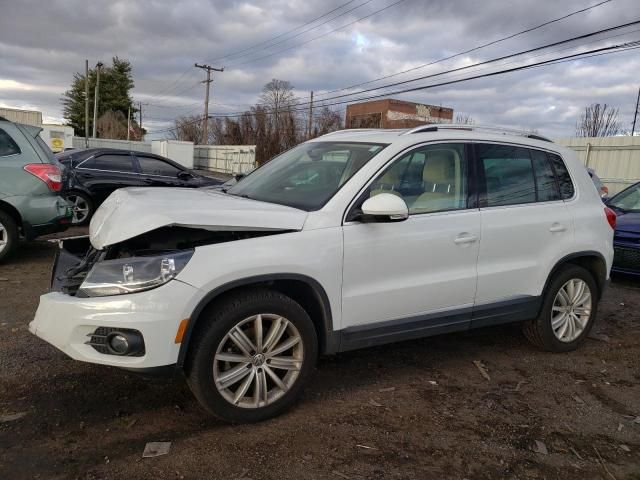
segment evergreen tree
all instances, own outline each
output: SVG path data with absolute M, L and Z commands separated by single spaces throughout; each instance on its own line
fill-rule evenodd
M 129 61 L 120 59 L 116 56 L 112 60 L 112 66 L 102 66 L 100 74 L 100 89 L 99 94 L 98 119 L 108 112 L 113 112 L 115 118 L 123 119 L 124 125 L 124 138 L 126 138 L 127 112 L 131 107 L 132 123 L 132 128 L 136 131 L 140 130 L 134 117 L 137 110 L 134 106 L 130 93 L 134 86 L 132 67 Z M 63 115 L 68 124 L 74 128 L 76 136 L 85 136 L 85 75 L 81 73 L 75 73 L 70 89 L 65 92 L 61 100 L 64 106 Z M 97 76 L 97 72 L 94 68 L 89 70 L 89 135 L 93 127 L 94 96 Z

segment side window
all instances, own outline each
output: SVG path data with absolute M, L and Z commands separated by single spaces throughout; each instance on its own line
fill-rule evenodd
M 488 207 L 497 206 L 530 203 L 536 201 L 536 187 L 532 162 L 528 150 L 524 148 L 505 145 L 487 144 L 479 144 L 476 148 L 480 168 L 484 173 L 486 191 L 479 205 Z
M 555 175 L 548 158 L 545 152 L 534 150 L 530 150 L 535 175 L 537 190 L 537 200 L 540 202 L 560 200 L 561 199 Z
M 86 161 L 80 165 L 80 168 L 120 172 L 134 172 L 134 169 L 132 159 L 130 155 L 123 155 L 105 154 L 93 158 Z
M 555 154 L 548 154 L 555 170 L 559 185 L 561 198 L 566 199 L 573 197 L 574 193 L 574 187 L 570 175 L 562 158 Z
M 421 147 L 404 155 L 397 160 L 372 183 L 369 195 L 373 196 L 382 193 L 390 193 L 402 197 L 408 206 L 410 214 L 418 214 L 467 208 L 467 164 L 464 144 L 438 144 Z
M 21 152 L 18 146 L 9 134 L 4 131 L 5 130 L 0 129 L 0 157 L 13 155 L 21 153 Z
M 140 166 L 142 174 L 164 176 L 176 178 L 180 170 L 166 162 L 155 158 L 142 156 L 137 156 Z

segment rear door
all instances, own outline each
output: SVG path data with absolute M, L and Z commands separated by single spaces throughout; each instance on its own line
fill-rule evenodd
M 540 295 L 550 270 L 556 261 L 572 251 L 574 229 L 571 215 L 562 198 L 560 187 L 550 157 L 545 151 L 506 144 L 482 143 L 474 145 L 479 182 L 482 231 L 478 261 L 478 282 L 472 327 L 518 320 L 518 315 L 530 315 L 530 309 L 537 308 Z
M 105 153 L 98 154 L 80 163 L 75 169 L 76 179 L 89 190 L 96 201 L 100 203 L 105 199 L 114 191 L 119 188 L 145 185 L 140 174 L 136 170 L 133 158 L 130 153 Z

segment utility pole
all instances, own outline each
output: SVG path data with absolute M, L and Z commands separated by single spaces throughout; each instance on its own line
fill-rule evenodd
M 130 139 L 131 121 L 131 108 L 129 105 L 128 109 L 127 124 L 127 141 L 131 140 Z
M 312 134 L 312 125 L 313 105 L 313 97 L 314 93 L 312 90 L 310 93 L 310 103 L 308 119 L 308 132 L 307 139 L 311 138 Z
M 225 68 L 215 68 L 209 65 L 194 63 L 195 67 L 203 69 L 207 71 L 207 79 L 201 83 L 205 83 L 206 87 L 204 111 L 203 137 L 202 144 L 207 145 L 208 143 L 208 114 L 209 98 L 210 84 L 212 83 L 211 74 L 212 71 L 223 72 Z
M 640 89 L 639 87 L 635 111 L 634 114 L 634 118 L 631 135 L 633 137 L 635 133 L 636 123 L 637 118 L 638 114 L 638 110 L 640 102 Z
M 89 92 L 89 62 L 86 58 L 85 65 L 85 130 L 84 134 L 85 140 L 85 148 L 89 147 L 89 97 L 88 98 Z
M 94 101 L 93 124 L 93 138 L 96 138 L 97 116 L 98 111 L 99 95 L 100 72 L 103 65 L 102 61 L 96 64 L 97 74 L 96 85 L 95 90 Z
M 142 103 L 140 100 L 139 105 L 139 126 L 142 131 Z

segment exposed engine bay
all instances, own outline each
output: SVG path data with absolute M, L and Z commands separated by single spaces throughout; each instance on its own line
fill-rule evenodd
M 58 241 L 60 248 L 55 259 L 51 281 L 51 291 L 57 291 L 70 295 L 75 296 L 90 270 L 97 262 L 108 260 L 123 258 L 152 256 L 172 252 L 177 252 L 201 246 L 248 239 L 284 233 L 288 231 L 260 230 L 232 231 L 212 231 L 200 228 L 181 227 L 177 226 L 157 229 L 100 250 L 93 248 L 88 237 L 79 237 Z

